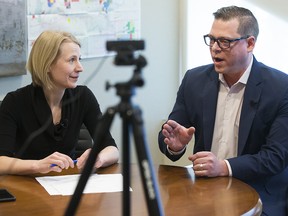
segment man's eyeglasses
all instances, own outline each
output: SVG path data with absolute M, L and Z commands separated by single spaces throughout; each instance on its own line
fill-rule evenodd
M 219 38 L 215 38 L 212 36 L 208 34 L 203 36 L 204 38 L 205 43 L 207 46 L 212 47 L 215 43 L 216 41 L 218 45 L 221 49 L 226 49 L 230 48 L 231 43 L 237 41 L 244 39 L 246 39 L 250 37 L 249 35 L 234 39 Z

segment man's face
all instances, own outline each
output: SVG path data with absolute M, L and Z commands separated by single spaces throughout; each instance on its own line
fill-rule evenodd
M 225 77 L 225 75 L 229 76 L 234 74 L 240 76 L 244 73 L 250 61 L 249 55 L 252 51 L 254 46 L 254 42 L 252 48 L 248 40 L 250 39 L 241 39 L 243 40 L 238 40 L 230 43 L 230 47 L 225 49 L 219 47 L 218 43 L 216 42 L 210 47 L 210 51 L 214 66 L 217 73 L 222 73 Z M 232 19 L 228 21 L 218 20 L 214 20 L 213 24 L 210 31 L 209 35 L 216 39 L 222 38 L 230 40 L 246 36 L 247 35 L 240 35 L 237 31 L 239 23 L 237 19 Z

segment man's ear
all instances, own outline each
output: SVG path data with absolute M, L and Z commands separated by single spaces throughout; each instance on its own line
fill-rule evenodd
M 252 52 L 255 46 L 256 42 L 256 38 L 253 36 L 249 36 L 251 37 L 247 38 L 247 48 L 248 52 Z

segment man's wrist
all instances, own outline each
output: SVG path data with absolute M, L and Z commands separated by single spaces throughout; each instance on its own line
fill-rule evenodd
M 179 151 L 174 151 L 170 149 L 168 145 L 167 146 L 167 151 L 172 155 L 179 155 L 183 153 L 186 149 L 187 145 L 185 145 L 183 149 Z
M 226 169 L 225 170 L 223 174 L 225 175 L 223 176 L 232 176 L 232 170 L 230 164 L 228 160 L 224 160 L 225 164 L 224 162 L 225 165 L 224 165 Z

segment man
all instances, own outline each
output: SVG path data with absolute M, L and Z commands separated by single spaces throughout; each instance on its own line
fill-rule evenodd
M 195 136 L 194 154 L 189 157 L 193 164 L 193 168 L 196 176 L 214 177 L 219 176 L 233 176 L 249 184 L 257 190 L 263 203 L 263 210 L 262 215 L 287 216 L 286 209 L 288 178 L 288 171 L 286 167 L 288 162 L 288 75 L 269 67 L 257 61 L 253 53 L 259 31 L 257 20 L 249 10 L 239 7 L 231 6 L 219 9 L 214 15 L 214 20 L 209 34 L 204 36 L 205 43 L 209 46 L 213 64 L 203 66 L 187 71 L 178 90 L 176 102 L 167 122 L 163 125 L 158 138 L 160 150 L 173 161 L 177 160 L 185 153 L 187 143 Z

